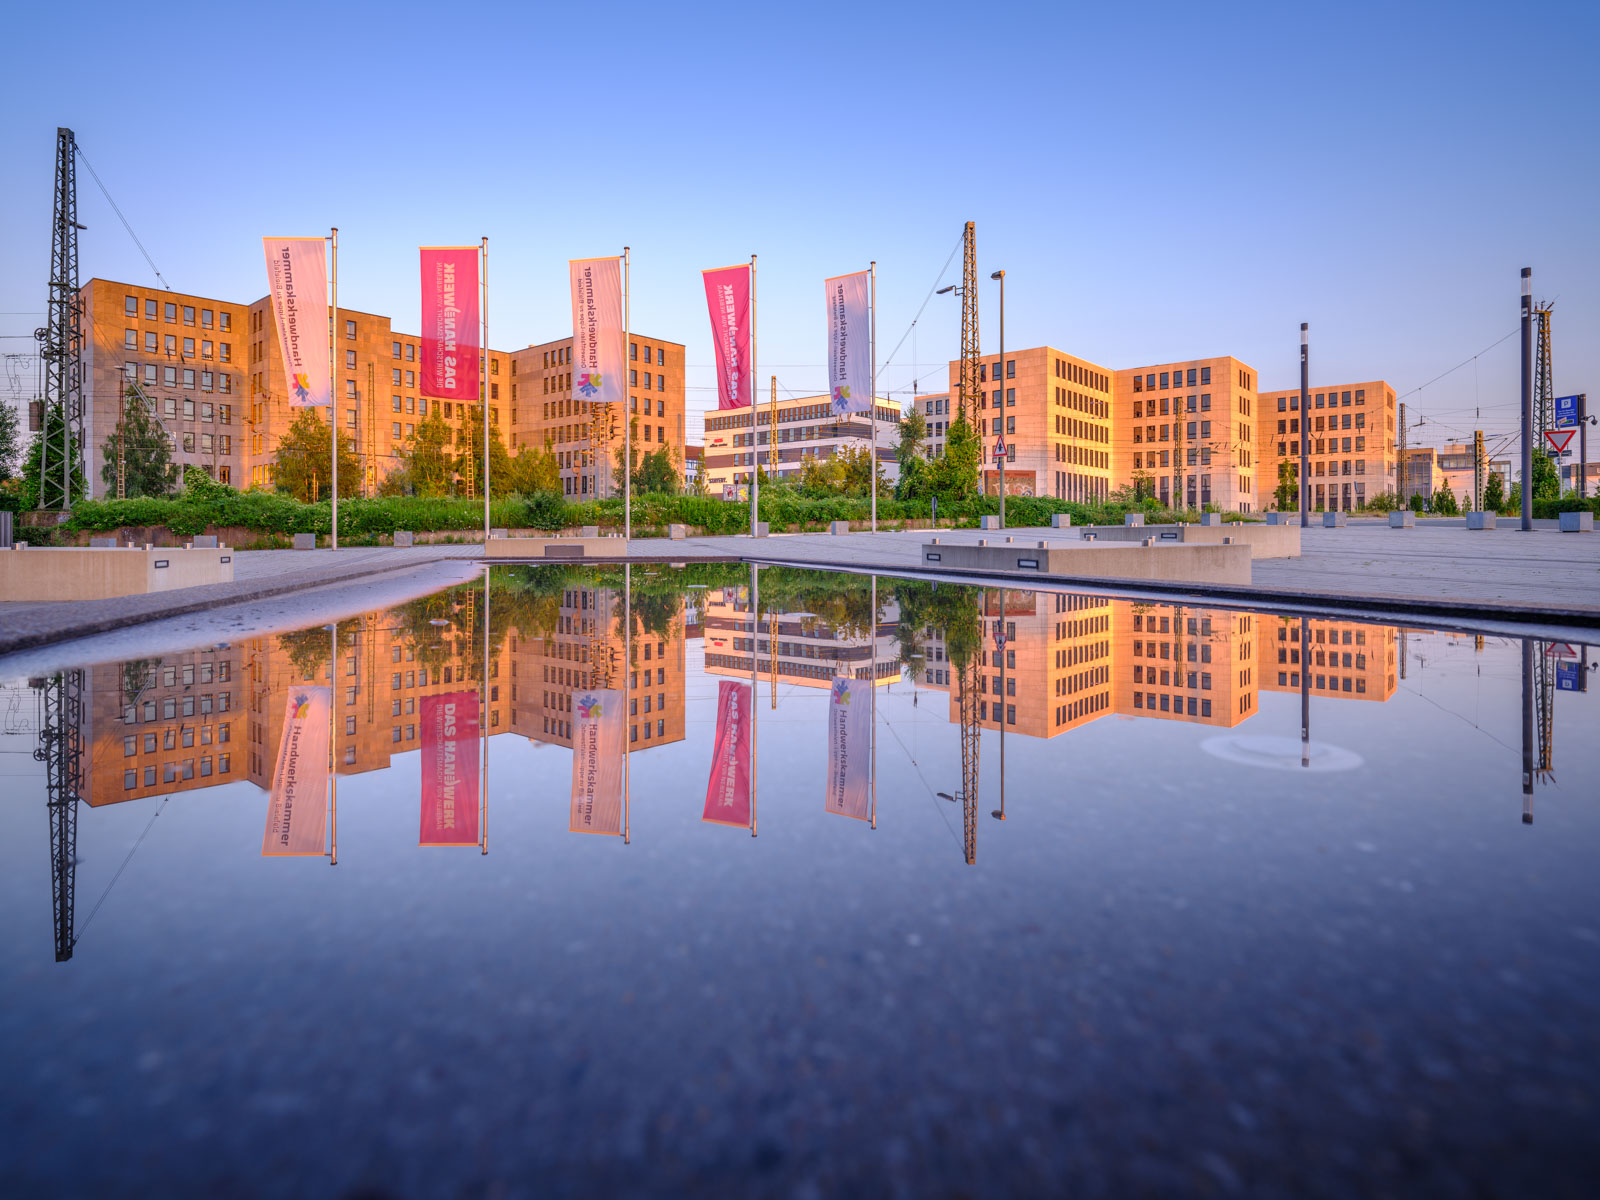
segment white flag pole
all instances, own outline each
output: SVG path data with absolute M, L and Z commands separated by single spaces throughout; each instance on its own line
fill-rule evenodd
M 750 761 L 751 829 L 752 837 L 757 837 L 756 794 L 757 741 L 756 716 L 757 706 L 755 702 L 758 686 L 759 578 L 759 566 L 752 562 L 751 567 L 752 664 L 751 669 L 751 693 L 749 709 L 750 731 Z M 755 410 L 754 399 L 752 394 L 752 414 Z
M 876 688 L 877 586 L 876 574 L 871 579 L 871 606 L 869 630 L 870 646 L 870 699 L 869 703 L 870 723 L 870 767 L 869 776 L 870 798 L 870 829 L 876 829 L 876 727 L 875 710 Z
M 481 240 L 480 289 L 482 364 L 480 371 L 480 386 L 482 390 L 482 399 L 480 404 L 483 429 L 483 468 L 481 472 L 484 490 L 484 529 L 485 545 L 490 539 L 490 465 L 489 400 L 491 392 L 487 377 L 491 359 L 487 334 L 487 236 Z
M 877 530 L 877 461 L 876 457 L 877 441 L 876 410 L 876 328 L 875 305 L 876 275 L 875 260 L 870 263 L 870 351 L 872 360 L 868 415 L 871 449 L 869 455 L 869 470 L 871 477 L 871 529 L 875 534 Z
M 480 846 L 482 855 L 487 855 L 488 763 L 489 723 L 488 719 L 490 638 L 490 566 L 484 566 L 484 653 L 481 686 L 482 700 L 480 704 L 479 731 L 482 758 L 481 765 L 482 794 L 480 816 Z
M 337 226 L 331 229 L 331 255 L 332 259 L 330 304 L 332 316 L 329 326 L 330 400 L 330 433 L 332 489 L 331 549 L 338 550 L 338 449 L 339 427 L 337 413 L 339 404 L 336 341 L 338 322 L 337 287 L 338 257 Z
M 621 720 L 627 722 L 631 715 L 632 664 L 631 653 L 631 562 L 624 560 L 624 570 L 625 606 L 624 611 L 624 658 L 623 666 L 624 698 Z M 623 836 L 625 845 L 631 843 L 631 788 L 630 763 L 631 741 L 633 726 L 629 726 L 628 735 L 624 740 L 624 781 Z

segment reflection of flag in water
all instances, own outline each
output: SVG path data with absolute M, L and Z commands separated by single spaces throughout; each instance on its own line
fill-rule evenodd
M 477 692 L 455 692 L 425 697 L 421 700 L 421 807 L 419 844 L 426 846 L 473 846 L 479 843 L 479 760 L 480 740 L 479 698 Z
M 326 799 L 329 770 L 331 691 L 328 687 L 305 687 L 292 690 L 287 699 L 285 715 L 272 783 L 262 849 L 263 856 L 322 855 L 325 851 Z
M 569 831 L 617 834 L 622 832 L 624 717 L 621 691 L 613 689 L 597 689 L 574 694 L 572 787 L 569 816 Z
M 869 818 L 870 790 L 869 770 L 871 729 L 870 682 L 840 677 L 833 681 L 828 709 L 828 769 L 826 811 L 865 820 Z
M 751 821 L 750 724 L 753 711 L 751 687 L 747 684 L 720 680 L 715 743 L 702 819 L 708 822 L 748 827 Z

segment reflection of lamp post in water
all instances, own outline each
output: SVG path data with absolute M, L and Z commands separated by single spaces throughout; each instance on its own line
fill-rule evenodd
M 1310 684 L 1309 666 L 1310 658 L 1310 648 L 1308 618 L 1302 617 L 1300 622 L 1301 710 L 1301 767 L 1309 767 Z
M 1005 821 L 1005 748 L 1006 706 L 1006 637 L 1004 588 L 998 590 L 999 600 L 999 613 L 995 623 L 994 637 L 1000 672 L 1000 691 L 998 719 L 999 725 L 1000 782 L 1000 808 L 991 812 L 994 819 Z

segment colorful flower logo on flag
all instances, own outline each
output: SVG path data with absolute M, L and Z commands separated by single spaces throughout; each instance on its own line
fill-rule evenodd
M 309 711 L 311 700 L 308 694 L 300 693 L 293 698 L 295 706 L 290 719 L 295 720 L 301 719 L 307 716 Z
M 851 696 L 848 688 L 848 682 L 846 678 L 841 677 L 833 680 L 831 701 L 836 705 L 849 706 Z
M 598 372 L 583 372 L 578 377 L 578 390 L 585 396 L 593 396 L 600 390 L 602 382 L 602 374 Z
M 291 386 L 295 393 L 297 402 L 304 405 L 309 397 L 309 378 L 307 373 L 292 373 L 291 378 Z
M 587 719 L 599 719 L 602 715 L 602 705 L 599 699 L 591 694 L 578 698 L 577 704 L 579 717 Z
M 849 385 L 841 385 L 833 388 L 832 402 L 835 410 L 841 412 L 847 408 L 851 392 Z

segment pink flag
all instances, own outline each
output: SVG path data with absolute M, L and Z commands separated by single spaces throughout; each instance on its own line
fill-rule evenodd
M 826 808 L 829 812 L 865 820 L 869 819 L 870 795 L 871 682 L 839 677 L 833 680 L 828 710 L 828 769 Z
M 332 394 L 329 333 L 329 312 L 325 238 L 263 238 L 269 281 L 269 293 L 278 332 L 290 407 L 331 406 Z
M 290 689 L 272 784 L 262 850 L 262 856 L 324 855 L 325 850 L 327 784 L 330 776 L 329 750 L 330 746 L 331 688 L 306 686 Z
M 623 711 L 623 692 L 615 689 L 581 689 L 572 695 L 574 712 L 572 785 L 569 814 L 569 831 L 608 834 L 622 834 L 624 736 L 626 721 Z
M 718 372 L 718 409 L 727 409 L 752 404 L 754 393 L 750 373 L 754 365 L 751 359 L 750 269 L 748 264 L 702 271 L 705 286 Z
M 420 247 L 421 264 L 422 348 L 420 388 L 425 396 L 472 403 L 479 401 L 480 371 L 479 247 L 475 246 Z
M 425 846 L 473 846 L 479 844 L 479 698 L 477 692 L 455 692 L 423 697 L 421 703 L 422 788 L 419 844 Z
M 750 723 L 752 712 L 752 691 L 749 684 L 720 680 L 715 744 L 702 821 L 746 827 L 751 824 Z

